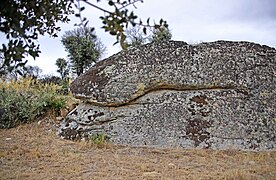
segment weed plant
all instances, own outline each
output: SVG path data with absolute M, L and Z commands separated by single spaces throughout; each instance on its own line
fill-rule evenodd
M 42 83 L 34 79 L 27 77 L 28 78 L 23 78 L 17 81 L 12 80 L 8 82 L 6 81 L 0 82 L 0 128 L 10 128 L 14 127 L 19 124 L 28 122 L 32 121 L 41 116 L 46 112 L 50 110 L 58 113 L 61 109 L 66 107 L 66 97 L 59 94 L 61 87 L 57 85 L 50 83 Z
M 94 144 L 97 145 L 103 145 L 108 142 L 109 138 L 107 135 L 100 133 L 101 134 L 96 134 L 89 137 L 90 141 Z

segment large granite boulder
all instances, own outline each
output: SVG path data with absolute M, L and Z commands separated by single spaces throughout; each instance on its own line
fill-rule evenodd
M 276 145 L 275 88 L 276 81 L 275 72 L 276 50 L 270 47 L 248 42 L 240 42 L 220 41 L 189 46 L 186 42 L 170 41 L 161 43 L 153 43 L 121 52 L 95 64 L 91 69 L 76 79 L 71 86 L 71 91 L 76 98 L 83 99 L 83 103 L 69 113 L 59 129 L 59 135 L 67 139 L 78 139 L 100 134 L 104 134 L 108 136 L 111 142 L 118 144 L 125 144 L 137 146 L 144 145 L 162 147 L 206 148 L 221 149 L 229 148 L 258 150 L 275 149 Z

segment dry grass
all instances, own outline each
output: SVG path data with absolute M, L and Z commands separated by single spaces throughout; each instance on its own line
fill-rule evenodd
M 0 129 L 0 179 L 51 179 L 55 180 L 70 179 L 230 179 L 244 179 L 248 180 L 259 179 L 276 179 L 276 152 L 247 152 L 232 150 L 221 151 L 209 150 L 162 149 L 148 148 L 144 147 L 136 148 L 105 144 L 97 146 L 87 142 L 74 142 L 63 140 L 57 137 L 53 128 L 53 122 L 44 122 L 40 124 L 36 123 L 23 125 L 12 129 Z
M 56 92 L 61 89 L 61 87 L 52 83 L 50 84 L 45 84 L 37 82 L 37 80 L 36 80 L 31 77 L 25 77 L 27 78 L 22 78 L 18 80 L 4 81 L 0 83 L 0 89 L 13 90 L 16 92 L 26 93 L 27 92 L 31 92 L 32 94 L 36 94 L 41 92 L 41 91 L 45 93 L 46 92 Z

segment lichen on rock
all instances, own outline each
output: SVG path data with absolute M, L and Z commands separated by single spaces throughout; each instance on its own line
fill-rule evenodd
M 163 147 L 208 148 L 221 149 L 230 148 L 260 150 L 275 149 L 276 129 L 275 114 L 275 68 L 276 52 L 275 48 L 248 42 L 218 41 L 191 46 L 184 42 L 176 41 L 146 44 L 138 48 L 134 48 L 127 51 L 123 51 L 95 64 L 91 69 L 72 82 L 71 89 L 74 96 L 85 101 L 69 114 L 59 129 L 59 134 L 63 137 L 69 139 L 77 139 L 90 136 L 99 133 L 106 134 L 113 143 L 124 144 L 139 146 L 143 145 Z

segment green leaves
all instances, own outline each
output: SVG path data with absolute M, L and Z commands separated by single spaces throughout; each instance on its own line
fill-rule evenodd
M 38 57 L 40 52 L 39 47 L 36 41 L 39 35 L 43 35 L 46 33 L 53 37 L 57 37 L 57 32 L 60 31 L 60 27 L 56 26 L 57 21 L 65 22 L 69 22 L 68 15 L 72 13 L 71 6 L 71 2 L 66 0 L 59 0 L 51 1 L 47 0 L 33 1 L 23 1 L 11 0 L 9 1 L 4 1 L 4 3 L 0 3 L 0 31 L 6 34 L 8 41 L 6 48 L 1 48 L 0 51 L 4 56 L 5 61 L 4 66 L 8 66 L 11 71 L 15 70 L 16 64 L 18 64 L 18 66 L 22 66 L 23 58 L 30 56 L 34 58 Z M 0 69 L 3 68 L 3 65 Z
M 147 34 L 147 28 L 145 26 L 143 29 L 143 33 L 146 34 Z
M 116 4 L 111 0 L 109 2 L 108 0 L 108 5 L 112 6 Z
M 72 11 L 72 5 L 73 3 L 78 11 L 75 16 L 80 18 L 81 23 L 75 25 L 82 27 L 87 27 L 89 22 L 87 18 L 82 18 L 81 13 L 85 10 L 85 6 L 81 6 L 80 2 L 85 3 L 105 13 L 100 18 L 103 24 L 102 28 L 108 33 L 116 38 L 115 44 L 119 43 L 123 49 L 127 48 L 125 31 L 130 25 L 134 27 L 138 25 L 143 27 L 143 33 L 147 34 L 149 29 L 156 28 L 154 29 L 168 28 L 167 22 L 161 19 L 158 24 L 150 24 L 150 18 L 147 19 L 145 25 L 141 20 L 137 20 L 138 16 L 134 12 L 129 10 L 129 6 L 136 8 L 136 3 L 144 1 L 140 0 L 110 0 L 104 1 L 111 7 L 108 10 L 96 5 L 100 0 L 95 1 L 95 3 L 85 0 L 58 0 L 52 1 L 48 0 L 30 1 L 8 0 L 10 1 L 4 1 L 4 3 L 0 3 L 0 31 L 6 34 L 6 38 L 10 41 L 0 49 L 0 54 L 2 53 L 4 57 L 4 65 L 0 66 L 0 73 L 3 66 L 8 66 L 10 71 L 15 70 L 16 64 L 22 65 L 23 59 L 28 56 L 35 58 L 39 56 L 40 50 L 36 40 L 38 39 L 39 35 L 43 35 L 48 34 L 52 37 L 57 37 L 57 33 L 61 29 L 55 24 L 58 22 L 69 22 L 68 14 L 69 15 L 75 12 Z M 110 9 L 114 9 L 111 12 Z
M 106 10 L 102 10 L 105 12 L 105 16 L 101 16 L 100 19 L 101 19 L 103 24 L 102 28 L 111 35 L 116 37 L 117 41 L 114 44 L 120 43 L 121 47 L 126 50 L 127 46 L 125 31 L 127 27 L 128 28 L 129 24 L 133 26 L 134 28 L 137 24 L 138 25 L 143 27 L 143 34 L 147 34 L 148 29 L 154 28 L 155 29 L 159 29 L 163 27 L 167 28 L 168 26 L 167 22 L 162 19 L 159 22 L 159 24 L 150 25 L 150 18 L 148 18 L 145 25 L 142 21 L 143 20 L 137 21 L 138 16 L 134 14 L 134 12 L 127 9 L 128 6 L 133 5 L 136 9 L 135 3 L 140 2 L 138 1 L 143 2 L 142 0 L 134 0 L 122 1 L 118 0 L 116 1 L 112 0 L 108 0 L 108 5 L 113 7 L 114 11 L 111 12 Z M 97 8 L 101 10 L 103 9 L 99 8 Z
M 2 117 L 0 117 L 0 128 L 11 128 L 17 125 L 35 120 L 44 113 L 49 110 L 54 111 L 57 113 L 66 106 L 66 98 L 58 94 L 57 91 L 62 88 L 53 84 L 41 83 L 41 81 L 30 79 L 32 78 L 23 78 L 18 81 L 2 82 L 0 85 L 0 108 L 2 111 Z

